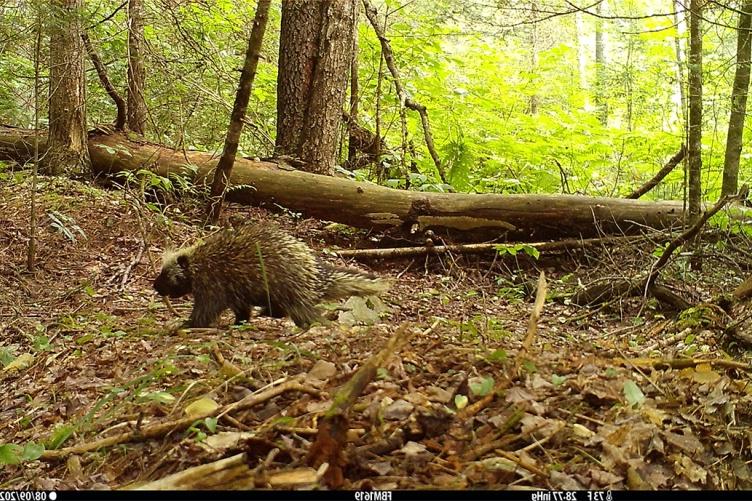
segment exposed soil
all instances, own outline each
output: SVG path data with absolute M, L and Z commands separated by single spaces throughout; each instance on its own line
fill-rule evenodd
M 334 323 L 301 332 L 289 319 L 255 318 L 246 326 L 232 327 L 229 313 L 217 329 L 183 330 L 176 328 L 190 311 L 191 298 L 172 301 L 181 318 L 176 318 L 151 288 L 163 247 L 199 239 L 198 206 L 172 206 L 163 213 L 147 209 L 135 194 L 101 189 L 73 181 L 43 178 L 39 187 L 36 268 L 30 273 L 25 266 L 29 236 L 29 181 L 6 173 L 0 186 L 0 489 L 114 489 L 138 486 L 193 467 L 244 453 L 232 479 L 213 480 L 208 472 L 203 486 L 226 487 L 323 488 L 331 479 L 326 468 L 310 468 L 308 460 L 316 430 L 336 391 L 401 328 L 415 333 L 408 344 L 393 355 L 347 412 L 348 442 L 342 453 L 342 488 L 536 488 L 587 489 L 750 488 L 752 401 L 749 354 L 723 331 L 734 319 L 749 323 L 748 305 L 737 305 L 731 317 L 714 305 L 699 306 L 678 317 L 652 300 L 632 298 L 589 310 L 569 305 L 565 299 L 582 283 L 643 273 L 655 260 L 653 244 L 590 251 L 586 254 L 505 258 L 449 256 L 351 264 L 394 280 L 375 325 L 358 325 L 364 318 L 328 305 Z M 708 245 L 703 272 L 689 272 L 685 258 L 676 259 L 663 282 L 695 305 L 708 301 L 738 284 L 751 257 L 743 252 L 732 246 Z M 272 219 L 316 249 L 375 245 L 375 235 L 256 209 L 231 207 L 224 217 L 234 224 Z M 547 274 L 548 297 L 529 350 L 522 349 L 532 308 L 533 282 L 541 269 Z M 290 382 L 299 386 L 213 419 L 201 414 Z M 147 437 L 156 425 L 197 415 L 196 422 Z M 85 445 L 130 432 L 130 439 L 85 451 Z

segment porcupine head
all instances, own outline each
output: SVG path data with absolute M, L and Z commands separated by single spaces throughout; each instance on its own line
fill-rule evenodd
M 181 297 L 192 292 L 192 278 L 189 263 L 189 257 L 195 247 L 187 247 L 179 250 L 166 250 L 163 256 L 161 271 L 153 283 L 154 288 L 159 295 L 175 298 Z

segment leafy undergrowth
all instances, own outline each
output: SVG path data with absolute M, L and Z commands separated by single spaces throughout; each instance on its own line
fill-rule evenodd
M 372 264 L 377 272 L 395 280 L 376 325 L 348 326 L 370 308 L 357 307 L 331 325 L 301 332 L 287 319 L 254 318 L 248 326 L 213 329 L 179 331 L 176 319 L 150 289 L 161 251 L 167 244 L 194 240 L 201 232 L 173 207 L 166 218 L 144 208 L 130 195 L 59 179 L 44 179 L 40 187 L 37 269 L 26 272 L 28 232 L 28 180 L 0 183 L 0 488 L 67 489 L 113 489 L 139 486 L 195 466 L 227 458 L 244 473 L 218 487 L 321 488 L 327 467 L 312 469 L 307 462 L 318 425 L 337 390 L 401 327 L 417 334 L 385 364 L 349 410 L 348 445 L 343 452 L 343 488 L 640 488 L 750 488 L 752 401 L 748 355 L 722 335 L 719 308 L 699 306 L 677 319 L 651 301 L 627 300 L 599 309 L 578 309 L 562 299 L 581 282 L 644 270 L 653 260 L 650 249 L 604 249 L 589 256 L 487 261 L 459 256 Z M 327 241 L 347 246 L 361 234 L 345 235 L 314 220 L 299 221 L 237 206 L 227 211 L 229 220 L 272 218 L 313 246 L 323 250 Z M 674 282 L 683 296 L 698 303 L 739 281 L 724 270 L 725 265 L 709 266 L 698 276 L 673 266 Z M 548 298 L 529 351 L 521 353 L 532 305 L 523 279 L 538 277 L 536 268 L 545 270 L 549 284 Z M 172 302 L 183 318 L 189 313 L 190 300 Z

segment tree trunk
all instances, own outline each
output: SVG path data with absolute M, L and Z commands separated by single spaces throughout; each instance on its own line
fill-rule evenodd
M 583 16 L 582 12 L 578 10 L 575 14 L 575 25 L 577 40 L 578 75 L 579 77 L 580 89 L 584 91 L 588 88 L 587 75 L 587 60 L 585 47 L 586 43 L 586 38 L 583 23 Z M 584 109 L 588 109 L 589 107 L 587 95 L 584 103 Z
M 750 43 L 752 23 L 752 1 L 746 0 L 741 8 L 743 12 L 739 14 L 736 60 L 736 69 L 731 98 L 731 109 L 728 128 L 721 195 L 731 195 L 737 192 L 739 164 L 742 147 L 743 132 L 746 112 L 746 107 L 750 77 Z
M 690 40 L 688 81 L 689 85 L 689 112 L 688 135 L 688 150 L 687 154 L 689 185 L 688 210 L 690 223 L 694 223 L 700 216 L 701 208 L 701 177 L 702 165 L 701 150 L 702 128 L 702 43 L 701 20 L 701 6 L 704 0 L 691 0 L 690 7 Z
M 349 116 L 351 119 L 351 123 L 357 125 L 358 115 L 359 87 L 358 70 L 358 35 L 357 28 L 354 30 L 353 43 L 353 52 L 350 70 L 350 107 Z M 352 131 L 350 124 L 346 124 L 348 132 L 348 147 L 347 168 L 353 170 L 358 167 L 357 156 L 357 140 Z M 359 10 L 356 13 L 356 19 L 355 23 L 357 27 L 357 21 Z
M 80 17 L 83 10 L 83 0 L 51 0 L 50 52 L 49 127 L 48 151 L 40 164 L 41 171 L 47 174 L 82 174 L 88 171 L 89 161 L 87 145 L 84 60 L 84 49 L 81 33 Z
M 128 81 L 127 104 L 127 116 L 129 129 L 143 135 L 145 130 L 147 113 L 144 95 L 145 83 L 145 70 L 143 58 L 144 21 L 143 0 L 128 0 L 128 21 L 129 25 L 128 36 L 128 64 L 127 75 Z
M 244 120 L 257 68 L 271 0 L 258 0 L 255 17 L 241 74 L 222 155 L 215 171 L 211 189 L 209 211 L 209 220 L 212 224 L 216 224 L 220 216 L 225 190 L 234 164 Z
M 571 195 L 514 195 L 435 193 L 406 191 L 388 188 L 369 183 L 278 168 L 277 164 L 237 158 L 230 179 L 232 186 L 244 185 L 228 194 L 230 200 L 242 203 L 281 206 L 310 216 L 363 228 L 400 230 L 406 234 L 429 229 L 441 232 L 459 240 L 488 240 L 501 237 L 520 240 L 543 240 L 549 238 L 598 236 L 602 233 L 636 232 L 645 227 L 661 229 L 681 223 L 684 215 L 682 202 L 656 202 Z M 123 170 L 135 172 L 147 166 L 161 176 L 183 174 L 197 183 L 208 183 L 218 160 L 210 153 L 175 150 L 151 144 L 131 142 L 122 134 L 90 137 L 89 146 L 94 172 L 101 174 L 116 174 Z M 35 132 L 22 129 L 0 127 L 0 160 L 25 161 L 33 157 Z M 749 217 L 742 209 L 742 217 Z M 196 167 L 195 173 L 188 166 Z
M 608 104 L 605 96 L 606 92 L 605 73 L 605 44 L 603 36 L 603 20 L 598 16 L 595 21 L 595 100 L 596 113 L 599 121 L 603 126 L 607 126 L 608 122 Z M 605 0 L 597 4 L 596 9 L 596 14 L 601 15 L 603 12 L 603 7 Z
M 671 0 L 674 7 L 673 18 L 677 31 L 677 35 L 674 39 L 675 45 L 675 51 L 677 71 L 677 82 L 679 102 L 677 116 L 682 124 L 683 129 L 686 125 L 686 116 L 687 104 L 684 73 L 684 60 L 682 48 L 682 41 L 684 37 L 685 29 L 685 10 L 681 0 Z
M 127 108 L 126 103 L 116 89 L 109 78 L 105 65 L 93 45 L 86 31 L 83 31 L 81 35 L 85 48 L 95 68 L 101 84 L 116 106 L 117 111 L 116 118 L 114 122 L 114 128 L 119 131 L 123 131 L 125 127 L 126 121 Z
M 537 2 L 533 0 L 530 5 L 532 19 L 532 23 L 530 27 L 529 40 L 530 57 L 529 82 L 530 87 L 534 89 L 536 87 L 538 76 L 537 76 L 539 61 L 538 32 L 538 25 L 537 21 L 538 9 Z M 528 102 L 528 115 L 536 115 L 538 112 L 538 107 L 539 99 L 537 91 L 533 91 L 529 97 Z
M 282 3 L 282 15 L 279 56 L 276 154 L 298 157 L 308 164 L 310 172 L 329 175 L 333 173 L 337 158 L 342 110 L 346 93 L 347 79 L 352 59 L 353 40 L 355 28 L 356 0 L 325 0 L 315 2 L 304 0 L 287 0 Z

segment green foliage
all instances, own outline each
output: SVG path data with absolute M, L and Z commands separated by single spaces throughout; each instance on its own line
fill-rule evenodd
M 57 211 L 51 211 L 46 214 L 51 221 L 50 225 L 72 242 L 75 243 L 78 235 L 84 239 L 88 238 L 87 237 L 83 230 L 78 225 L 72 217 Z
M 645 396 L 636 383 L 630 380 L 626 380 L 623 386 L 623 390 L 627 403 L 632 407 L 639 407 L 645 400 Z
M 685 43 L 670 16 L 655 15 L 655 3 L 643 0 L 615 3 L 603 23 L 607 44 L 607 58 L 598 88 L 603 88 L 609 119 L 606 127 L 597 120 L 594 107 L 595 71 L 592 46 L 595 19 L 585 15 L 579 28 L 573 15 L 554 16 L 534 25 L 519 20 L 531 16 L 527 3 L 508 8 L 508 2 L 467 3 L 445 0 L 402 3 L 384 0 L 375 2 L 381 17 L 389 9 L 386 30 L 407 95 L 427 107 L 435 142 L 449 184 L 443 183 L 425 145 L 421 120 L 415 111 L 407 110 L 408 152 L 402 160 L 399 105 L 390 74 L 385 71 L 379 103 L 381 131 L 391 152 L 383 155 L 386 186 L 406 187 L 402 165 L 409 169 L 409 186 L 415 190 L 439 192 L 524 193 L 572 193 L 619 196 L 642 184 L 677 150 L 683 138 L 684 118 L 678 96 L 675 40 Z M 256 1 L 210 0 L 147 5 L 145 65 L 147 69 L 146 100 L 149 110 L 148 139 L 175 147 L 217 152 L 221 149 L 253 18 Z M 712 10 L 718 29 L 705 31 L 704 89 L 706 112 L 703 189 L 708 200 L 718 195 L 734 65 L 730 64 L 736 40 L 736 12 L 721 8 Z M 34 2 L 0 4 L 0 122 L 29 127 L 34 119 L 29 99 L 33 92 L 34 23 L 49 10 Z M 265 156 L 272 153 L 276 124 L 276 83 L 281 9 L 277 1 L 272 8 L 247 114 L 251 127 L 246 127 L 240 145 L 240 155 Z M 126 96 L 127 17 L 118 0 L 86 1 L 82 20 L 116 90 Z M 380 43 L 363 15 L 359 24 L 360 123 L 375 131 Z M 89 125 L 111 122 L 116 112 L 112 101 L 89 70 L 86 93 Z M 128 180 L 143 191 L 173 192 L 188 189 L 188 177 L 164 178 L 141 171 Z M 683 172 L 676 168 L 647 198 L 682 198 Z M 752 182 L 752 155 L 743 150 L 739 181 Z M 357 169 L 355 180 L 375 180 L 375 168 Z M 67 238 L 76 239 L 67 222 L 58 224 Z M 43 78 L 47 78 L 47 51 L 43 51 Z M 530 38 L 534 28 L 537 42 L 534 55 Z M 567 8 L 565 3 L 554 2 L 550 9 Z M 105 146 L 111 154 L 128 154 Z
M 36 460 L 41 456 L 45 449 L 43 445 L 37 444 L 33 442 L 29 442 L 22 447 L 15 444 L 6 444 L 0 445 L 0 465 L 9 465 L 18 464 L 23 462 Z

